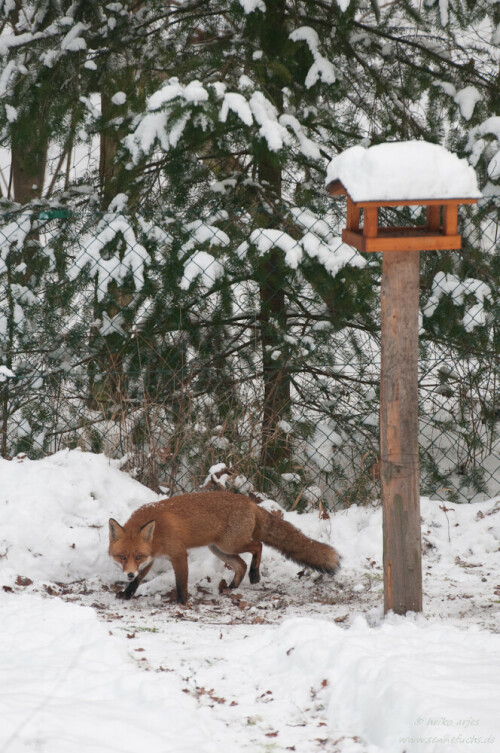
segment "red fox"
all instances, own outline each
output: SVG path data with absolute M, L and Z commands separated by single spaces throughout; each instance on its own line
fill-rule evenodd
M 248 567 L 239 554 L 247 552 L 252 554 L 249 576 L 251 584 L 259 582 L 262 542 L 280 551 L 289 559 L 325 573 L 334 574 L 339 567 L 340 557 L 334 548 L 309 538 L 292 525 L 260 507 L 247 496 L 227 492 L 202 492 L 182 495 L 139 507 L 122 527 L 115 519 L 109 519 L 109 554 L 122 568 L 129 582 L 125 590 L 117 594 L 119 598 L 130 599 L 150 569 L 156 557 L 168 557 L 174 569 L 178 603 L 187 604 L 188 569 L 187 549 L 206 546 L 235 572 L 229 588 L 239 587 Z

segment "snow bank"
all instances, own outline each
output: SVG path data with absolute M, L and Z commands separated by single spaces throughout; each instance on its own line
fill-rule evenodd
M 0 591 L 0 603 L 2 615 L 2 639 L 0 643 L 0 748 L 4 753 L 14 753 L 23 750 L 52 753 L 104 753 L 108 751 L 162 753 L 219 753 L 220 749 L 234 750 L 234 741 L 229 742 L 227 733 L 221 738 L 210 722 L 207 710 L 200 710 L 193 699 L 180 691 L 178 679 L 170 675 L 141 672 L 123 645 L 110 636 L 108 627 L 100 623 L 92 609 L 30 595 L 8 595 Z
M 484 588 L 499 615 L 498 599 L 493 595 L 494 584 L 499 580 L 500 525 L 500 498 L 471 504 L 454 504 L 421 497 L 423 559 L 424 613 L 428 608 L 430 597 L 440 595 L 455 599 L 457 593 L 465 590 L 470 594 Z M 354 506 L 335 515 L 332 524 L 332 540 L 343 557 L 342 572 L 358 579 L 360 583 L 369 574 L 370 566 L 366 564 L 371 561 L 378 567 L 382 567 L 382 511 L 380 507 L 376 508 Z M 476 581 L 476 570 L 481 568 L 490 576 L 484 586 L 480 578 Z M 315 536 L 309 529 L 308 536 Z
M 333 159 L 328 166 L 326 184 L 338 179 L 354 201 L 414 200 L 425 199 L 481 198 L 474 169 L 467 161 L 448 151 L 442 146 L 422 141 L 382 143 L 368 148 L 357 145 L 346 150 Z
M 500 737 L 500 635 L 482 630 L 462 618 L 463 598 L 474 600 L 473 609 L 482 608 L 493 631 L 499 614 L 497 593 L 500 532 L 500 499 L 462 506 L 422 499 L 424 559 L 424 604 L 457 604 L 457 626 L 446 620 L 416 616 L 382 618 L 381 579 L 382 542 L 380 509 L 353 507 L 327 519 L 287 512 L 285 516 L 312 538 L 333 542 L 343 556 L 341 576 L 324 584 L 323 616 L 287 619 L 278 625 L 264 624 L 260 586 L 240 585 L 245 599 L 256 599 L 245 624 L 236 625 L 241 609 L 230 600 L 209 599 L 181 615 L 176 608 L 161 604 L 160 592 L 173 585 L 172 570 L 141 585 L 141 593 L 156 596 L 124 604 L 104 590 L 88 597 L 95 609 L 40 596 L 35 589 L 48 580 L 59 582 L 92 578 L 94 586 L 117 574 L 107 555 L 107 521 L 110 515 L 123 522 L 138 505 L 158 498 L 119 469 L 119 462 L 73 449 L 41 460 L 0 460 L 0 554 L 2 634 L 0 645 L 0 748 L 2 752 L 95 753 L 147 751 L 151 753 L 193 753 L 293 749 L 313 753 L 324 738 L 337 753 L 461 753 L 497 750 Z M 263 579 L 281 600 L 286 593 L 289 611 L 304 588 L 313 609 L 314 581 L 296 578 L 297 566 L 266 547 L 262 567 Z M 203 548 L 190 562 L 190 587 L 193 593 L 203 578 L 207 595 L 216 590 L 224 566 Z M 355 593 L 373 596 L 367 617 L 359 615 L 364 602 L 352 600 Z M 226 622 L 205 620 L 203 614 L 216 615 L 224 609 Z M 19 574 L 37 582 L 32 586 L 16 583 Z
M 133 510 L 146 503 L 162 498 L 120 470 L 120 461 L 110 459 L 105 456 L 73 450 L 64 450 L 41 460 L 30 460 L 24 457 L 9 461 L 0 459 L 0 572 L 2 585 L 13 586 L 19 576 L 33 580 L 37 586 L 41 583 L 65 583 L 96 578 L 109 583 L 120 579 L 120 572 L 108 555 L 108 518 L 113 517 L 124 524 Z M 216 585 L 224 572 L 224 565 L 205 548 L 189 552 L 189 583 L 193 590 L 198 579 L 209 576 Z M 141 593 L 163 592 L 173 587 L 173 571 L 169 564 L 158 562 L 141 588 Z M 327 521 L 319 521 L 315 515 L 304 516 L 289 512 L 286 518 L 316 539 L 325 540 L 329 538 Z M 295 575 L 297 566 L 266 547 L 265 561 L 287 580 Z
M 120 462 L 101 455 L 65 450 L 41 460 L 34 461 L 24 458 L 8 461 L 0 458 L 0 558 L 3 584 L 12 584 L 18 575 L 36 580 L 65 581 L 99 576 L 108 577 L 116 573 L 107 555 L 108 527 L 107 523 L 110 515 L 124 522 L 136 507 L 159 498 L 154 493 L 119 470 Z
M 374 753 L 464 753 L 479 749 L 493 753 L 500 740 L 500 684 L 500 637 L 474 629 L 464 630 L 449 626 L 428 624 L 422 618 L 413 620 L 394 616 L 378 627 L 370 627 L 363 617 L 358 617 L 348 631 L 324 620 L 302 619 L 288 620 L 276 630 L 265 647 L 254 653 L 255 671 L 286 690 L 291 704 L 301 708 L 311 699 L 311 689 L 315 689 L 319 701 L 325 704 L 330 725 L 339 737 L 361 736 L 370 747 L 357 749 Z
M 114 581 L 119 574 L 107 554 L 109 516 L 125 523 L 133 510 L 160 497 L 119 469 L 121 462 L 102 455 L 66 449 L 41 460 L 30 460 L 24 457 L 9 461 L 0 459 L 0 571 L 3 585 L 13 585 L 18 576 L 27 577 L 37 582 L 66 582 L 91 578 Z M 433 571 L 424 577 L 424 590 L 434 592 L 447 579 L 447 591 L 451 593 L 450 571 L 456 584 L 477 588 L 470 581 L 478 562 L 494 573 L 498 568 L 498 552 L 500 544 L 500 499 L 467 505 L 456 505 L 423 498 L 421 504 L 426 565 Z M 380 508 L 354 506 L 322 520 L 317 514 L 285 513 L 285 518 L 312 538 L 332 544 L 343 556 L 341 575 L 355 578 L 361 584 L 372 567 L 367 562 L 382 566 L 382 517 Z M 283 580 L 292 589 L 297 566 L 266 546 L 263 556 L 263 577 Z M 223 565 L 205 548 L 190 553 L 190 586 L 208 574 L 217 582 L 223 571 Z M 173 584 L 172 570 L 167 564 L 166 575 L 153 577 L 141 586 L 141 592 L 156 593 Z M 456 566 L 457 559 L 468 563 L 471 569 Z M 336 590 L 335 578 L 331 583 L 332 595 Z

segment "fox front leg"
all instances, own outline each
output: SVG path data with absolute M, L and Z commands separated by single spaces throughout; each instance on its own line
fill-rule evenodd
M 187 552 L 184 551 L 171 558 L 171 562 L 174 570 L 176 586 L 176 593 L 177 602 L 182 605 L 186 605 L 188 598 L 188 565 Z
M 119 599 L 126 600 L 130 600 L 135 593 L 138 587 L 151 568 L 153 563 L 151 562 L 141 571 L 138 574 L 135 579 L 128 584 L 124 591 L 119 592 L 115 595 Z

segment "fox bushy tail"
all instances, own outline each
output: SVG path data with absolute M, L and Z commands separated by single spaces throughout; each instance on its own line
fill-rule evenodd
M 254 533 L 254 538 L 278 550 L 288 558 L 295 562 L 329 574 L 334 574 L 340 566 L 340 557 L 337 551 L 330 546 L 309 538 L 291 524 L 277 516 L 272 514 L 261 508 L 258 508 L 256 526 Z

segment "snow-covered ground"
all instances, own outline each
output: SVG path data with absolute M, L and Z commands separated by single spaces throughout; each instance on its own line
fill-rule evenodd
M 224 566 L 205 549 L 190 556 L 190 607 L 181 608 L 165 596 L 174 587 L 171 569 L 154 573 L 130 603 L 115 600 L 117 570 L 107 556 L 107 520 L 111 515 L 123 523 L 133 509 L 156 496 L 121 471 L 117 462 L 92 453 L 65 451 L 43 460 L 0 461 L 0 753 L 110 753 L 181 753 L 278 751 L 360 753 L 497 753 L 500 741 L 500 499 L 460 506 L 424 499 L 422 503 L 424 558 L 424 615 L 382 618 L 381 511 L 375 508 L 352 508 L 322 520 L 315 514 L 286 513 L 286 518 L 317 539 L 332 542 L 344 557 L 341 574 L 334 579 L 302 570 L 267 547 L 264 551 L 261 583 L 251 586 L 247 578 L 235 594 L 219 594 L 218 583 L 225 577 Z

